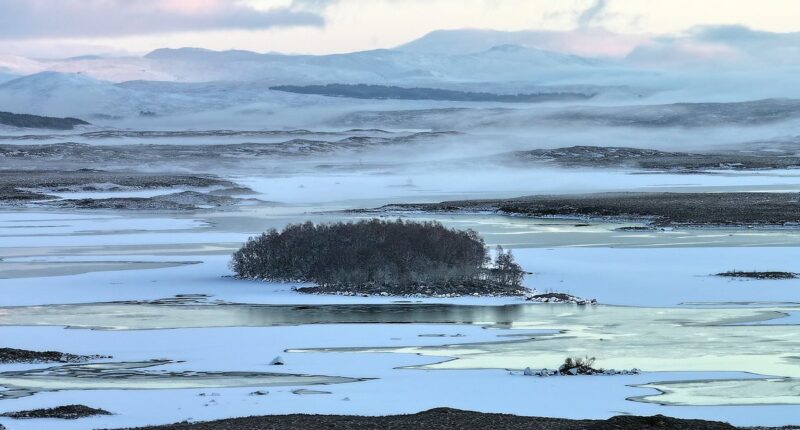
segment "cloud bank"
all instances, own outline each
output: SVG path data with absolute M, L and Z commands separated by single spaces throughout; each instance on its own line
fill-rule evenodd
M 728 26 L 704 26 L 694 28 L 684 35 L 655 37 L 650 41 L 635 48 L 626 58 L 634 63 L 661 65 L 669 64 L 678 65 L 706 64 L 711 65 L 727 62 L 739 62 L 753 66 L 763 65 L 768 67 L 783 64 L 800 64 L 800 32 L 780 33 L 752 30 L 744 26 L 730 25 Z
M 220 0 L 0 0 L 0 39 L 24 39 L 66 37 L 110 37 L 196 31 L 236 29 L 254 30 L 276 27 L 309 26 L 322 26 L 325 22 L 320 15 L 306 9 L 288 7 L 258 10 L 239 2 Z

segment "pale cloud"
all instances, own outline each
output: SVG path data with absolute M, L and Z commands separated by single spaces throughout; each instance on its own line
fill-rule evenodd
M 240 2 L 219 0 L 0 0 L 0 39 L 36 39 L 58 37 L 69 38 L 123 36 L 226 29 L 261 29 L 277 27 L 306 26 L 320 26 L 324 24 L 323 18 L 317 14 L 303 10 L 297 10 L 287 7 L 258 10 Z

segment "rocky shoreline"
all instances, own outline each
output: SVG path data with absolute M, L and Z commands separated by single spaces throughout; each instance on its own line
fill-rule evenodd
M 580 297 L 564 293 L 552 292 L 541 293 L 537 291 L 523 287 L 512 287 L 504 285 L 481 284 L 467 285 L 423 286 L 386 287 L 374 285 L 344 286 L 314 286 L 293 288 L 293 290 L 305 294 L 332 295 L 352 297 L 393 297 L 416 298 L 445 298 L 468 297 L 518 297 L 530 302 L 545 303 L 562 303 L 582 305 L 594 305 L 598 303 L 596 299 Z
M 415 285 L 386 287 L 386 286 L 372 284 L 349 286 L 314 286 L 295 288 L 299 293 L 349 296 L 392 296 L 415 297 L 448 298 L 468 296 L 485 297 L 528 297 L 533 293 L 526 288 L 489 283 L 474 283 L 472 284 L 459 284 L 431 285 L 419 286 Z

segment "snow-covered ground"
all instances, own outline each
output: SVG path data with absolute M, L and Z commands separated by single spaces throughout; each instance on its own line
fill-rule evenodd
M 0 280 L 0 334 L 6 347 L 113 355 L 107 362 L 139 362 L 161 358 L 170 362 L 139 371 L 143 380 L 63 379 L 41 381 L 34 375 L 0 375 L 0 381 L 45 391 L 21 398 L 0 400 L 0 412 L 80 402 L 112 411 L 114 415 L 63 423 L 55 420 L 15 421 L 0 419 L 10 429 L 90 429 L 286 412 L 381 414 L 411 412 L 439 406 L 530 415 L 601 418 L 621 413 L 656 414 L 726 420 L 743 426 L 792 424 L 797 405 L 770 405 L 787 382 L 746 381 L 759 375 L 796 376 L 795 366 L 780 357 L 797 347 L 795 322 L 798 281 L 729 280 L 712 274 L 733 269 L 798 271 L 796 248 L 776 245 L 795 245 L 800 239 L 794 230 L 689 230 L 660 232 L 617 232 L 620 224 L 520 218 L 491 215 L 449 215 L 438 217 L 447 225 L 478 230 L 492 244 L 510 245 L 522 266 L 531 272 L 525 283 L 541 291 L 562 291 L 625 307 L 526 304 L 520 299 L 471 297 L 443 299 L 303 295 L 292 290 L 295 285 L 234 280 L 227 265 L 231 249 L 254 232 L 302 219 L 331 220 L 349 216 L 303 212 L 311 206 L 242 209 L 233 213 L 159 214 L 69 213 L 14 211 L 0 215 L 2 268 L 29 264 L 27 274 Z M 258 307 L 262 305 L 338 305 L 372 306 L 467 305 L 465 316 L 442 320 L 421 309 L 401 319 L 406 324 L 358 323 L 358 312 L 345 324 L 303 324 L 303 311 Z M 574 378 L 541 378 L 520 376 L 522 367 L 556 367 L 567 355 L 597 355 L 601 366 L 644 369 L 641 375 Z M 228 372 L 263 372 L 375 379 L 321 386 L 287 382 L 277 387 L 257 375 L 244 382 Z M 759 388 L 742 406 L 724 406 L 743 397 L 720 397 L 720 387 Z M 48 365 L 2 365 L 0 373 L 40 368 Z M 660 406 L 656 389 L 676 390 L 663 399 L 672 406 Z M 212 377 L 187 377 L 179 371 L 211 372 Z M 322 311 L 308 322 L 337 321 Z M 267 365 L 277 355 L 283 356 L 286 366 Z M 71 268 L 77 272 L 53 272 L 53 264 Z M 330 392 L 326 394 L 294 394 L 297 389 Z M 676 381 L 711 381 L 701 385 L 679 385 Z M 759 351 L 742 349 L 742 342 L 760 346 Z M 281 318 L 291 315 L 291 325 L 280 324 Z M 266 396 L 249 395 L 257 390 L 270 391 Z
M 69 368 L 59 368 L 57 376 L 18 372 L 60 365 L 0 365 L 0 383 L 33 396 L 0 399 L 0 412 L 77 403 L 107 409 L 115 415 L 64 422 L 50 420 L 0 421 L 10 429 L 92 429 L 287 412 L 380 414 L 412 412 L 439 406 L 530 415 L 597 419 L 626 412 L 726 420 L 743 426 L 796 424 L 797 405 L 786 399 L 800 373 L 791 354 L 797 348 L 798 280 L 733 280 L 713 275 L 728 270 L 798 271 L 800 229 L 679 228 L 662 231 L 618 231 L 637 222 L 512 217 L 489 214 L 402 214 L 409 219 L 440 220 L 445 226 L 478 230 L 488 244 L 508 246 L 529 274 L 524 282 L 539 291 L 557 291 L 597 299 L 602 305 L 591 307 L 527 303 L 518 298 L 465 297 L 452 299 L 302 295 L 291 289 L 298 285 L 235 280 L 228 266 L 231 252 L 252 234 L 306 220 L 321 222 L 373 217 L 369 214 L 324 211 L 379 206 L 385 203 L 586 190 L 795 190 L 797 171 L 696 175 L 644 174 L 609 171 L 529 170 L 516 177 L 477 172 L 463 182 L 445 182 L 448 173 L 367 175 L 360 173 L 231 177 L 255 190 L 262 199 L 282 202 L 227 210 L 168 213 L 18 209 L 0 212 L 0 335 L 2 346 L 83 354 L 108 354 L 137 378 L 72 377 Z M 524 366 L 556 368 L 565 357 L 595 355 L 601 367 L 642 368 L 640 375 L 538 378 L 521 376 Z M 295 374 L 330 376 L 335 385 L 311 385 L 327 379 L 293 379 Z M 279 354 L 287 361 L 283 367 L 267 364 Z M 295 394 L 299 388 L 331 394 Z M 270 391 L 266 396 L 250 395 L 257 390 Z M 372 378 L 359 382 L 338 378 Z

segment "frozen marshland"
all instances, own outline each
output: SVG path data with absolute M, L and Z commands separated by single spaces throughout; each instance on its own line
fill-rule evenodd
M 622 415 L 661 415 L 763 427 L 800 425 L 800 225 L 800 90 L 796 85 L 798 33 L 703 21 L 683 32 L 614 32 L 600 28 L 600 21 L 627 13 L 613 1 L 579 2 L 571 29 L 531 31 L 441 30 L 378 50 L 355 49 L 339 54 L 295 55 L 218 49 L 219 31 L 246 13 L 254 18 L 241 32 L 280 31 L 288 47 L 268 46 L 253 51 L 306 52 L 291 31 L 333 31 L 352 1 L 273 4 L 254 2 L 197 2 L 143 2 L 143 9 L 64 2 L 59 14 L 107 13 L 109 22 L 148 11 L 163 19 L 122 38 L 104 25 L 90 31 L 73 22 L 51 35 L 77 50 L 89 50 L 78 38 L 123 44 L 100 55 L 46 56 L 40 40 L 18 25 L 0 29 L 0 348 L 66 353 L 62 360 L 0 358 L 0 414 L 80 404 L 111 413 L 75 419 L 0 417 L 0 429 L 108 429 L 293 413 L 379 416 L 414 413 L 440 407 L 538 417 L 601 419 Z M 535 293 L 561 293 L 598 303 L 540 302 L 525 297 L 307 294 L 296 290 L 310 284 L 236 279 L 230 256 L 251 236 L 297 223 L 353 222 L 371 219 L 441 222 L 447 228 L 476 231 L 488 246 L 509 248 L 526 273 L 522 284 Z M 189 26 L 198 21 L 197 45 L 216 49 L 138 49 L 133 33 L 161 34 L 170 21 Z M 597 367 L 622 371 L 615 374 L 537 376 L 560 366 L 567 357 L 595 357 Z M 0 8 L 40 25 L 50 12 L 16 1 L 0 2 Z M 556 7 L 548 2 L 518 2 L 530 14 Z M 290 20 L 274 30 L 252 29 L 279 19 Z M 380 1 L 387 10 L 405 11 L 408 6 Z M 457 27 L 506 27 L 465 23 Z

